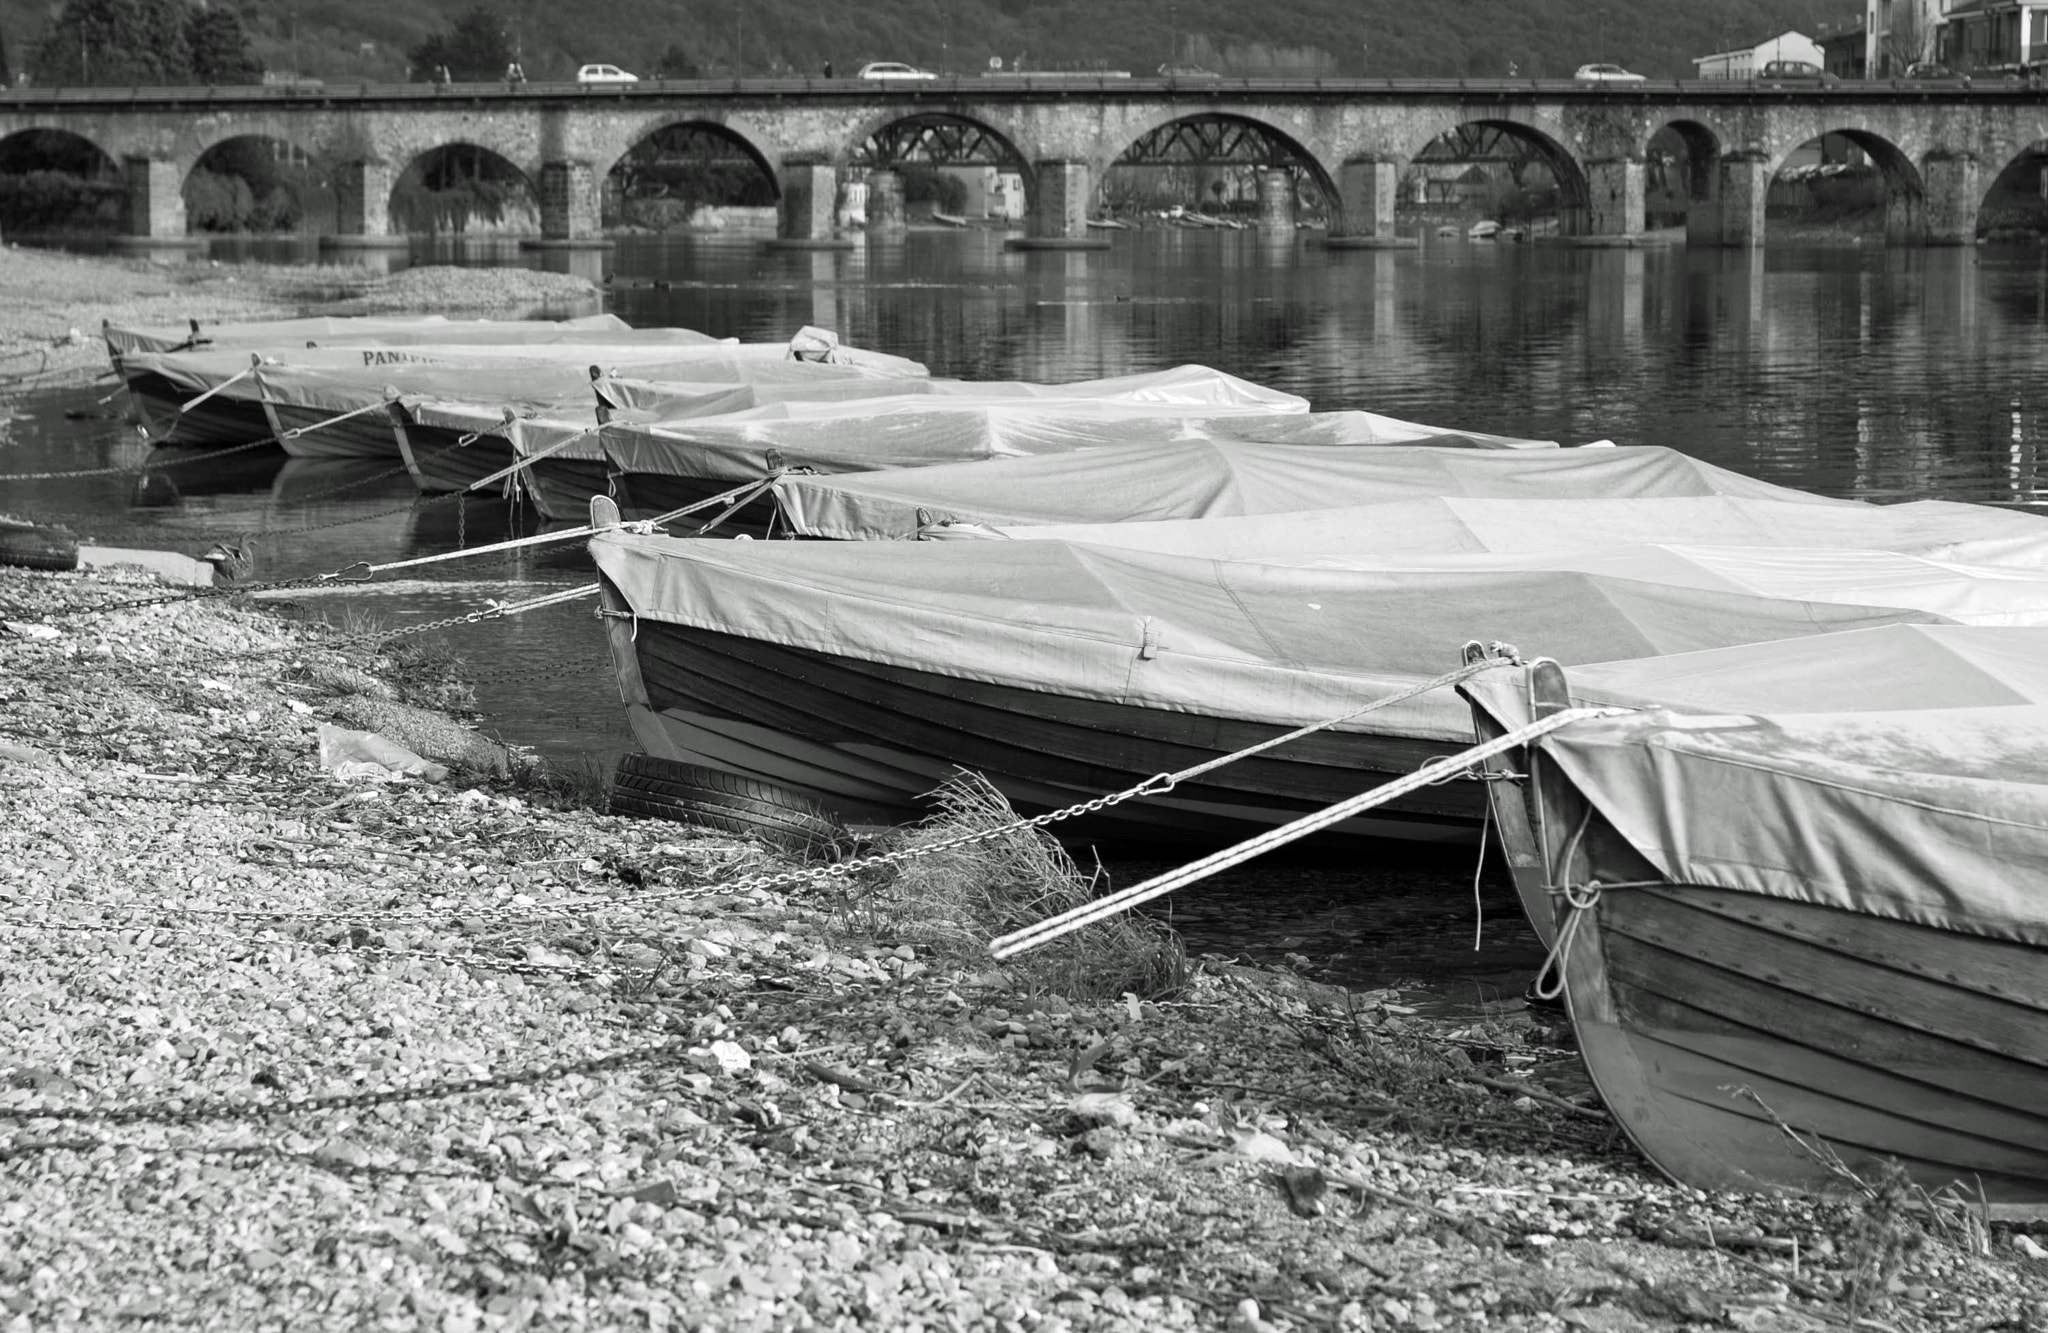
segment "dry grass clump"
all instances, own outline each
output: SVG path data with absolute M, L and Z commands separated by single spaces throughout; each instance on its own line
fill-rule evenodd
M 860 933 L 923 945 L 962 963 L 986 963 L 989 940 L 1098 897 L 1096 876 L 1084 876 L 1059 843 L 1040 829 L 1018 829 L 902 862 L 880 884 L 872 884 L 850 905 L 849 924 Z M 1186 960 L 1180 942 L 1167 926 L 1127 913 L 1080 930 L 1004 965 L 1018 987 L 1030 994 L 1055 994 L 1072 999 L 1112 999 L 1129 992 L 1148 999 L 1176 992 L 1186 981 Z M 962 771 L 932 794 L 939 811 L 921 824 L 897 831 L 877 851 L 930 846 L 969 833 L 1000 828 L 1018 819 L 1003 794 L 981 775 Z

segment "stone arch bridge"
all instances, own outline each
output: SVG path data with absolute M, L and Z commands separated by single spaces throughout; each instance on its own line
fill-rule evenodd
M 1751 245 L 1761 242 L 1767 185 L 1789 152 L 1826 132 L 1843 134 L 1866 150 L 1887 181 L 1886 236 L 1895 243 L 1968 243 L 1988 187 L 2010 162 L 2048 135 L 2048 96 L 2025 88 L 1872 81 L 1792 88 L 1743 82 L 1682 82 L 1603 86 L 1557 81 L 1263 80 L 997 76 L 912 81 L 778 80 L 647 82 L 624 86 L 504 85 L 86 89 L 10 89 L 0 93 L 0 140 L 34 128 L 67 132 L 93 144 L 126 174 L 131 236 L 162 240 L 185 234 L 182 183 L 208 149 L 234 138 L 257 136 L 290 144 L 333 174 L 341 242 L 373 243 L 390 232 L 390 193 L 405 168 L 438 148 L 468 144 L 501 156 L 524 172 L 539 197 L 544 241 L 573 246 L 598 236 L 600 188 L 614 165 L 646 138 L 673 125 L 727 139 L 778 183 L 782 237 L 797 244 L 830 240 L 837 180 L 852 168 L 871 173 L 870 216 L 884 226 L 901 219 L 900 162 L 974 161 L 1007 163 L 1024 177 L 1032 236 L 1047 245 L 1082 240 L 1093 193 L 1112 164 L 1232 162 L 1261 168 L 1264 223 L 1290 225 L 1293 179 L 1311 178 L 1332 203 L 1331 242 L 1366 246 L 1392 243 L 1396 185 L 1404 168 L 1437 136 L 1471 125 L 1497 129 L 1529 143 L 1559 180 L 1565 234 L 1622 244 L 1643 230 L 1646 153 L 1651 136 L 1670 126 L 1689 144 L 1689 238 L 1694 244 Z

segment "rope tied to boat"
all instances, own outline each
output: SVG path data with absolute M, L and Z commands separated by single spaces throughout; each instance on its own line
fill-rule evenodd
M 1597 906 L 1603 891 L 1603 885 L 1597 879 L 1581 884 L 1565 884 L 1551 887 L 1553 897 L 1561 898 L 1570 911 L 1558 928 L 1551 947 L 1531 986 L 1531 993 L 1538 999 L 1546 1002 L 1555 1001 L 1563 995 L 1566 988 L 1565 967 L 1572 942 L 1585 915 Z
M 367 582 L 374 576 L 388 571 L 592 536 L 603 530 L 590 524 L 573 528 L 403 560 L 378 564 L 359 561 L 320 577 L 324 581 Z M 750 482 L 649 519 L 618 525 L 624 528 L 647 531 L 702 510 L 726 503 L 735 496 L 760 489 L 764 483 Z
M 1568 708 L 1433 762 L 1413 772 L 1122 891 L 1079 906 L 990 942 L 992 956 L 998 960 L 1010 958 L 1125 910 L 1201 880 L 1430 785 L 1443 776 L 1515 748 L 1573 723 L 1630 711 L 1616 708 Z M 1483 670 L 1508 664 L 1497 661 L 1468 664 L 1467 671 Z
M 250 366 L 222 380 L 191 398 L 179 404 L 176 410 L 181 415 L 190 411 L 241 380 L 255 374 L 262 364 L 261 356 L 255 356 Z
M 298 439 L 307 433 L 322 430 L 374 410 L 385 408 L 390 399 L 381 399 L 315 423 L 283 430 L 277 437 L 280 442 Z

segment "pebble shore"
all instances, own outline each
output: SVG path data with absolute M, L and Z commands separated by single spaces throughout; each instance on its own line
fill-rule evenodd
M 753 845 L 590 810 L 590 786 L 460 770 L 446 782 L 339 783 L 317 767 L 316 725 L 366 697 L 463 715 L 462 664 L 227 596 L 182 600 L 136 572 L 54 575 L 0 569 L 0 1229 L 0 1325 L 10 1330 L 139 1326 L 498 1329 L 1510 1329 L 1975 1330 L 2048 1328 L 2048 1267 L 2007 1227 L 1946 1230 L 1872 1202 L 1705 1195 L 1658 1180 L 1585 1096 L 1555 1027 L 1516 1015 L 1451 1032 L 1420 1020 L 1388 992 L 1357 994 L 1205 958 L 1175 994 L 1090 1001 L 1032 989 L 1024 976 L 930 945 L 928 923 L 891 915 L 888 881 L 806 872 Z

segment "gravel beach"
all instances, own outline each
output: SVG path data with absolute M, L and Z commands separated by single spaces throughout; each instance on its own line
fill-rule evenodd
M 1461 1029 L 1425 1022 L 1390 992 L 1353 993 L 1208 957 L 1157 994 L 1092 995 L 949 943 L 888 870 L 826 872 L 675 824 L 602 815 L 596 776 L 460 766 L 442 783 L 337 779 L 318 764 L 318 725 L 371 698 L 467 720 L 462 663 L 366 626 L 338 629 L 229 596 L 184 600 L 137 573 L 0 573 L 0 1234 L 0 1323 L 10 1330 L 106 1327 L 800 1329 L 1441 1329 L 2048 1330 L 2048 1242 L 1959 1213 L 1919 1214 L 1882 1189 L 1823 1202 L 1696 1193 L 1655 1178 L 1593 1102 L 1557 1024 L 1515 1007 Z

